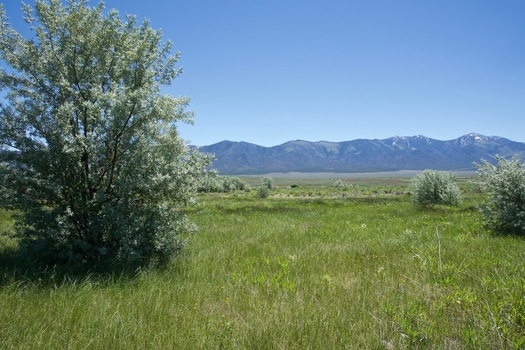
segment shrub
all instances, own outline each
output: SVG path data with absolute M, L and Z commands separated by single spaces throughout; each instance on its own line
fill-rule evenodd
M 242 190 L 240 191 L 246 190 L 247 186 L 247 184 L 237 177 L 224 177 L 224 185 L 225 192 L 230 192 L 225 190 L 227 186 L 231 191 Z
M 271 177 L 264 177 L 262 180 L 262 186 L 263 186 L 270 190 L 273 189 L 274 185 L 273 184 L 273 178 Z
M 204 192 L 208 193 L 213 192 L 217 193 L 224 192 L 233 192 L 237 190 L 248 190 L 248 185 L 240 179 L 236 177 L 221 176 L 217 176 L 215 172 L 210 172 L 205 176 L 201 178 L 198 188 L 198 192 Z
M 462 200 L 462 197 L 459 189 L 455 181 L 455 176 L 449 172 L 429 170 L 426 170 L 415 177 L 412 181 L 412 185 L 413 201 L 418 204 L 423 205 L 432 205 L 436 204 L 456 206 L 460 204 Z
M 198 188 L 198 192 L 211 193 L 222 192 L 223 186 L 221 182 L 219 177 L 213 172 L 209 172 L 202 177 L 199 182 Z
M 258 198 L 265 198 L 269 197 L 270 193 L 270 191 L 268 187 L 264 186 L 261 186 L 257 188 L 257 190 L 256 194 Z
M 523 165 L 518 156 L 514 156 L 510 161 L 502 157 L 497 157 L 497 164 L 493 165 L 487 161 L 483 160 L 481 164 L 477 164 L 478 172 L 480 176 L 482 188 L 489 193 L 489 200 L 480 207 L 485 217 L 487 225 L 496 232 L 525 235 L 525 170 Z
M 339 179 L 334 182 L 334 186 L 335 188 L 344 190 L 351 186 L 349 186 L 349 184 L 340 179 Z

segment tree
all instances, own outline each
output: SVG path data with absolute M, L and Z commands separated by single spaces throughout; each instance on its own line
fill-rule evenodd
M 438 204 L 454 206 L 460 204 L 462 200 L 461 193 L 455 181 L 455 177 L 452 173 L 443 171 L 426 170 L 415 177 L 412 181 L 412 185 L 413 201 L 418 204 L 423 205 L 431 205 Z
M 478 175 L 480 176 L 482 187 L 489 193 L 489 200 L 483 204 L 481 208 L 487 223 L 495 232 L 510 234 L 525 235 L 525 168 L 517 155 L 510 160 L 497 156 L 497 165 L 493 165 L 484 159 L 481 164 L 477 164 Z
M 24 5 L 26 23 L 31 25 L 34 35 L 27 40 L 10 27 L 4 9 L 0 6 L 0 57 L 7 69 L 0 70 L 0 86 L 5 95 L 0 110 L 0 187 L 7 206 L 22 213 L 18 228 L 22 246 L 42 257 L 69 263 L 88 263 L 101 261 L 144 262 L 159 258 L 167 258 L 181 247 L 179 234 L 192 229 L 181 209 L 192 201 L 197 182 L 209 160 L 207 156 L 190 150 L 178 135 L 176 122 L 192 122 L 192 113 L 184 111 L 190 100 L 162 94 L 159 87 L 169 84 L 181 71 L 176 66 L 179 56 L 171 53 L 171 42 L 163 43 L 161 32 L 152 29 L 147 21 L 139 25 L 133 16 L 120 17 L 116 10 L 106 12 L 102 1 L 94 8 L 88 7 L 88 0 L 68 1 L 66 6 L 59 0 L 37 0 L 34 8 Z

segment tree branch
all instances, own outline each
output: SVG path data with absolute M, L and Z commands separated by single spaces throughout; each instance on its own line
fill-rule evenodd
M 135 111 L 136 104 L 134 104 L 131 109 L 122 128 L 116 136 L 115 135 L 115 140 L 113 152 L 111 163 L 110 178 L 107 186 L 107 190 L 109 191 L 112 185 L 117 159 L 118 150 L 119 146 L 120 138 L 121 138 Z

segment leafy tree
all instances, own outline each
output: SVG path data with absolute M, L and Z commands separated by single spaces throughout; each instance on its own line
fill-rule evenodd
M 489 200 L 481 206 L 482 211 L 486 219 L 486 222 L 495 232 L 525 235 L 525 169 L 518 156 L 514 156 L 510 161 L 502 157 L 497 157 L 497 163 L 495 166 L 484 159 L 481 164 L 477 164 L 482 187 L 489 193 Z
M 462 200 L 461 193 L 455 181 L 455 177 L 452 173 L 443 171 L 426 170 L 415 177 L 412 181 L 412 185 L 413 201 L 418 204 L 423 205 L 431 205 L 438 204 L 455 206 L 460 204 Z
M 33 36 L 27 40 L 10 27 L 4 9 L 0 6 L 0 58 L 7 68 L 0 70 L 0 86 L 4 94 L 4 103 L 0 108 L 0 187 L 7 206 L 23 213 L 18 228 L 22 246 L 41 257 L 64 262 L 83 263 L 103 261 L 118 262 L 144 262 L 159 258 L 167 258 L 181 247 L 179 234 L 193 229 L 181 211 L 182 207 L 192 202 L 197 180 L 209 162 L 208 157 L 188 148 L 177 132 L 176 122 L 191 122 L 192 114 L 184 110 L 190 100 L 161 94 L 160 86 L 169 84 L 181 71 L 176 66 L 179 54 L 171 54 L 171 42 L 163 42 L 160 31 L 153 30 L 147 21 L 138 24 L 134 16 L 121 17 L 115 9 L 106 13 L 103 1 L 91 8 L 87 0 L 69 1 L 64 6 L 60 0 L 37 0 L 34 8 L 25 5 L 25 19 L 33 30 Z

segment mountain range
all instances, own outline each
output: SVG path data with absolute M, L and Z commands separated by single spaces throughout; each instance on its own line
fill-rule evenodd
M 408 137 L 395 136 L 387 139 L 359 139 L 341 142 L 330 142 L 326 141 L 312 142 L 301 140 L 290 141 L 273 147 L 266 147 L 244 142 L 223 141 L 212 145 L 199 147 L 200 152 L 215 154 L 215 159 L 210 167 L 225 175 L 238 175 L 261 174 L 277 172 L 370 172 L 429 169 L 458 171 L 475 169 L 474 163 L 484 159 L 491 161 L 497 155 L 508 157 L 518 154 L 522 160 L 525 156 L 525 143 L 517 142 L 501 137 L 470 133 L 453 140 L 441 141 L 419 135 Z

